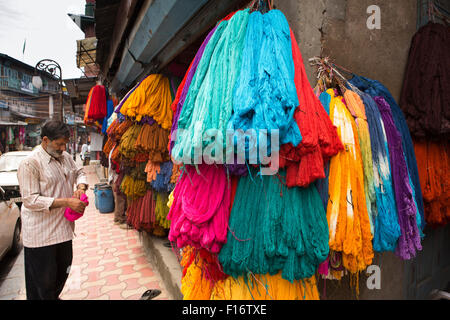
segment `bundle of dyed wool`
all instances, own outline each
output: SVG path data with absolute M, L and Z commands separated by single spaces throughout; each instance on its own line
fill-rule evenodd
M 154 229 L 156 221 L 155 217 L 156 203 L 153 198 L 153 193 L 151 190 L 147 190 L 144 196 L 131 202 L 128 206 L 127 211 L 127 224 L 131 226 L 135 229 L 139 231 L 144 230 L 150 232 Z
M 171 220 L 171 226 L 169 234 L 169 240 L 175 242 L 179 248 L 189 245 L 195 248 L 204 248 L 214 253 L 219 252 L 224 242 L 226 241 L 230 203 L 231 190 L 227 182 L 227 177 L 224 168 L 221 166 L 198 165 L 198 174 L 195 167 L 189 166 L 185 166 L 184 170 L 181 177 L 174 190 L 174 200 L 169 212 L 167 219 Z
M 367 93 L 373 97 L 371 98 L 379 97 L 383 97 L 389 106 L 390 108 L 395 126 L 401 136 L 402 145 L 404 156 L 406 159 L 407 169 L 411 182 L 411 186 L 415 203 L 419 212 L 420 218 L 418 222 L 419 229 L 422 230 L 425 226 L 423 203 L 418 172 L 417 164 L 412 141 L 411 135 L 404 116 L 400 108 L 387 88 L 378 81 L 355 75 L 352 76 L 354 77 L 348 81 L 362 91 Z
M 120 106 L 120 113 L 126 116 L 137 119 L 135 121 L 140 121 L 145 116 L 151 117 L 165 129 L 170 129 L 172 122 L 172 111 L 170 107 L 172 100 L 170 89 L 170 83 L 168 78 L 159 74 L 151 74 L 138 84 L 127 97 L 125 101 Z
M 144 180 L 135 179 L 129 175 L 125 175 L 121 184 L 120 188 L 123 193 L 129 198 L 133 200 L 142 197 L 146 194 L 147 190 L 146 181 Z
M 167 218 L 167 216 L 169 212 L 169 207 L 167 206 L 168 198 L 168 194 L 165 192 L 157 192 L 153 195 L 156 195 L 155 204 L 155 222 L 160 226 L 165 229 L 169 229 L 170 227 L 170 222 Z
M 167 146 L 169 139 L 169 134 L 168 130 L 163 129 L 156 123 L 150 124 L 144 124 L 136 140 L 135 146 L 140 152 L 144 152 L 149 154 L 149 158 L 154 162 L 159 162 L 168 161 L 169 157 L 168 153 Z
M 438 142 L 421 139 L 414 140 L 414 145 L 419 171 L 419 175 L 423 196 L 425 208 L 425 217 L 427 224 L 434 227 L 443 226 L 450 222 L 450 145 L 448 141 Z
M 171 225 L 169 240 L 176 242 L 178 247 L 191 246 L 198 249 L 205 249 L 213 260 L 218 256 L 217 264 L 205 263 L 205 259 L 193 260 L 192 254 L 184 252 L 183 257 L 187 261 L 182 280 L 182 289 L 185 299 L 209 299 L 214 288 L 213 297 L 222 299 L 253 298 L 298 299 L 306 298 L 301 279 L 308 283 L 306 296 L 318 298 L 317 287 L 313 276 L 318 266 L 328 255 L 328 227 L 322 202 L 315 187 L 303 189 L 296 186 L 307 186 L 316 179 L 325 177 L 324 167 L 329 159 L 343 148 L 336 130 L 307 81 L 300 52 L 284 15 L 278 9 L 265 13 L 242 10 L 231 14 L 217 24 L 203 42 L 178 89 L 172 108 L 174 115 L 169 145 L 172 158 L 184 165 L 181 175 L 168 202 Z M 269 176 L 254 177 L 256 170 L 248 166 L 251 152 L 267 148 L 267 156 L 279 152 L 270 140 L 276 129 L 279 133 L 281 149 L 285 156 L 282 164 L 290 173 L 282 172 L 281 181 Z M 227 138 L 228 129 L 256 135 L 256 144 L 239 135 L 234 135 L 230 145 Z M 247 287 L 255 279 L 271 287 L 260 294 Z M 159 170 L 155 164 L 148 162 L 147 167 L 148 181 L 154 181 Z M 217 266 L 227 279 L 211 280 L 206 274 Z M 199 150 L 203 158 L 209 165 L 189 166 Z M 227 178 L 228 174 L 243 176 L 249 172 L 252 174 L 240 180 Z M 257 153 L 257 164 L 267 165 L 261 154 Z M 306 128 L 307 139 L 302 146 L 302 126 Z M 225 150 L 227 167 L 213 165 L 222 163 Z M 260 139 L 260 133 L 267 132 L 267 139 Z M 241 143 L 246 151 L 244 155 L 239 153 Z M 296 188 L 287 188 L 285 179 Z M 211 245 L 211 238 L 221 240 Z M 243 156 L 246 163 L 236 161 Z M 212 226 L 214 220 L 223 221 Z M 233 208 L 229 219 L 231 205 L 234 201 Z M 233 165 L 227 161 L 234 158 Z
M 366 204 L 371 228 L 371 232 L 373 236 L 373 224 L 372 217 L 376 215 L 376 201 L 374 181 L 373 161 L 371 147 L 371 142 L 367 119 L 364 105 L 358 94 L 350 90 L 345 90 L 343 95 L 347 108 L 350 112 L 355 120 L 363 167 L 364 179 L 364 188 Z
M 390 251 L 394 251 L 400 234 L 400 229 L 394 192 L 392 183 L 387 136 L 384 127 L 382 118 L 375 101 L 367 94 L 360 91 L 351 85 L 351 89 L 361 97 L 365 107 L 371 142 L 373 167 L 373 175 L 376 199 L 376 207 L 372 206 L 373 232 L 374 237 L 373 242 L 373 247 L 376 252 Z
M 156 191 L 159 192 L 170 192 L 174 189 L 174 185 L 170 183 L 171 178 L 172 176 L 172 172 L 173 164 L 170 160 L 167 162 L 161 163 L 159 167 L 159 171 L 156 175 L 156 178 L 150 182 L 151 187 Z M 147 178 L 148 180 L 148 176 L 147 174 Z
M 145 170 L 145 171 L 147 174 L 147 182 L 151 182 L 155 180 L 156 180 L 157 174 L 160 173 L 161 168 L 160 167 L 160 163 L 156 162 L 156 163 L 149 160 L 146 165 Z
M 372 263 L 373 256 L 372 239 L 364 189 L 364 177 L 362 159 L 355 121 L 343 102 L 342 97 L 336 96 L 332 88 L 326 91 L 331 96 L 330 109 L 330 119 L 337 128 L 338 133 L 344 145 L 345 149 L 332 158 L 330 163 L 329 184 L 329 199 L 327 207 L 327 217 L 329 228 L 329 244 L 331 250 L 343 253 L 343 266 L 353 274 L 363 270 Z
M 251 129 L 255 130 L 256 139 L 260 148 L 270 148 L 270 137 L 267 137 L 267 146 L 259 138 L 259 130 L 266 130 L 270 135 L 273 130 L 279 130 L 279 144 L 292 143 L 295 147 L 299 144 L 302 138 L 298 127 L 293 118 L 295 109 L 299 104 L 294 79 L 295 75 L 289 27 L 287 20 L 279 10 L 272 10 L 265 14 L 256 11 L 250 14 L 248 21 L 242 53 L 241 69 L 235 85 L 233 97 L 233 113 L 228 123 L 228 129 L 246 131 Z M 246 143 L 245 151 L 256 154 L 257 144 L 250 145 Z M 258 159 L 258 164 L 263 159 Z
M 226 135 L 226 127 L 232 112 L 232 94 L 241 63 L 241 55 L 249 14 L 248 10 L 239 11 L 228 21 L 222 21 L 217 27 L 206 46 L 203 54 L 191 83 L 177 123 L 178 129 L 175 144 L 172 150 L 172 157 L 176 160 L 187 163 L 181 159 L 194 159 L 195 149 L 200 149 L 201 151 L 211 143 L 212 137 L 221 134 L 224 139 Z M 220 141 L 216 153 L 223 152 L 223 139 L 221 145 Z
M 343 149 L 342 144 L 337 134 L 335 126 L 331 123 L 330 118 L 311 88 L 307 78 L 301 53 L 292 30 L 291 31 L 292 52 L 295 68 L 295 83 L 299 100 L 299 104 L 295 111 L 294 118 L 299 128 L 303 138 L 301 143 L 296 147 L 291 144 L 286 144 L 281 147 L 280 154 L 280 167 L 287 167 L 287 177 L 286 182 L 289 187 L 295 186 L 306 187 L 317 179 L 325 178 L 324 166 L 325 168 L 329 159 Z
M 429 22 L 428 24 L 420 28 L 414 36 L 412 40 L 407 64 L 405 72 L 404 81 L 399 104 L 405 114 L 409 129 L 414 137 L 438 140 L 447 140 L 450 133 L 450 76 L 448 72 L 450 68 L 450 26 L 438 23 Z
M 119 148 L 119 152 L 126 158 L 132 159 L 136 155 L 138 150 L 136 149 L 135 144 L 138 136 L 141 130 L 142 126 L 140 125 L 134 124 L 136 125 L 131 126 L 124 134 L 121 139 Z
M 203 249 L 197 249 L 187 246 L 183 249 L 182 258 L 180 263 L 183 268 L 181 286 L 181 291 L 184 300 L 210 300 L 214 284 L 218 281 L 225 279 L 227 277 L 219 268 L 218 262 L 216 260 L 216 255 L 211 253 L 207 250 Z
M 102 85 L 96 85 L 90 89 L 86 103 L 86 108 L 85 112 L 84 121 L 87 124 L 93 121 L 102 120 L 107 116 L 107 93 L 105 87 Z
M 211 300 L 319 300 L 319 293 L 317 287 L 315 276 L 307 279 L 298 280 L 291 282 L 284 279 L 280 273 L 273 275 L 253 275 L 248 284 L 243 277 L 236 278 L 228 277 L 226 280 L 218 282 L 214 287 L 211 294 Z
M 328 228 L 324 209 L 320 198 L 315 188 L 287 188 L 284 183 L 286 173 L 282 170 L 278 176 L 261 176 L 262 182 L 258 177 L 255 182 L 251 176 L 240 178 L 229 221 L 230 231 L 227 237 L 227 242 L 219 253 L 219 258 L 225 273 L 234 277 L 246 276 L 249 272 L 262 275 L 270 273 L 275 274 L 281 271 L 283 278 L 289 281 L 299 280 L 313 276 L 319 264 L 326 259 L 329 251 L 328 240 Z
M 182 81 L 179 86 L 174 100 L 171 106 L 171 108 L 174 114 L 173 121 L 170 134 L 171 138 L 169 147 L 169 151 L 171 152 L 176 138 L 176 131 L 178 128 L 178 123 L 179 117 L 189 89 L 192 80 L 204 51 L 207 43 L 208 43 L 212 35 L 216 31 L 217 27 L 216 25 L 210 32 L 203 42 L 190 66 L 189 67 Z
M 398 217 L 401 233 L 395 251 L 397 255 L 403 259 L 411 259 L 416 255 L 416 251 L 421 250 L 421 238 L 424 236 L 422 232 L 425 223 L 423 215 L 423 200 L 421 192 L 416 159 L 410 134 L 403 114 L 390 93 L 382 84 L 377 81 L 354 75 L 355 76 L 348 82 L 362 91 L 367 93 L 374 99 L 380 112 L 387 138 L 393 186 L 395 195 Z

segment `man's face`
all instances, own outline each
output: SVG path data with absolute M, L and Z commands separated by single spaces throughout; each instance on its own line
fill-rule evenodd
M 45 136 L 43 139 L 44 145 L 44 147 L 48 153 L 52 156 L 56 158 L 60 158 L 62 155 L 63 151 L 67 150 L 66 149 L 66 145 L 69 141 L 69 138 L 65 138 L 63 137 L 58 139 L 52 140 Z

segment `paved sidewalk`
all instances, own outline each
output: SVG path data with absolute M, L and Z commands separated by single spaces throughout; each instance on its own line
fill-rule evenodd
M 76 221 L 75 236 L 73 243 L 73 261 L 69 278 L 61 296 L 62 299 L 94 300 L 138 300 L 147 289 L 158 289 L 162 291 L 161 295 L 153 300 L 169 300 L 173 299 L 166 289 L 160 276 L 147 259 L 139 237 L 139 233 L 132 229 L 124 230 L 113 224 L 114 214 L 102 214 L 95 208 L 93 191 L 89 189 L 87 193 L 90 202 L 83 217 Z M 88 182 L 92 188 L 99 180 L 94 166 L 88 166 L 84 168 L 88 176 Z
M 101 214 L 95 207 L 93 191 L 89 189 L 87 193 L 90 202 L 83 217 L 76 221 L 75 232 L 76 236 L 73 241 L 73 262 L 69 277 L 61 296 L 62 300 L 138 300 L 147 289 L 158 289 L 163 292 L 153 300 L 173 300 L 174 298 L 166 288 L 160 275 L 147 259 L 138 232 L 132 229 L 124 230 L 113 224 L 114 214 Z M 8 264 L 13 264 L 7 275 L 2 275 L 0 282 L 0 300 L 22 300 L 26 299 L 24 275 L 23 250 L 17 258 L 8 260 Z M 88 175 L 88 181 L 92 189 L 99 180 L 95 166 L 86 166 L 85 170 Z

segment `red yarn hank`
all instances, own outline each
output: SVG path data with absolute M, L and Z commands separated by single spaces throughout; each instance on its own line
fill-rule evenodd
M 286 167 L 287 171 L 286 183 L 288 187 L 306 187 L 316 180 L 325 177 L 324 166 L 326 161 L 343 149 L 343 145 L 338 136 L 336 128 L 332 123 L 328 115 L 310 86 L 304 67 L 302 56 L 293 32 L 291 31 L 291 38 L 295 75 L 294 81 L 296 86 L 299 101 L 299 105 L 295 112 L 294 117 L 302 135 L 302 141 L 296 148 L 291 144 L 282 145 L 280 151 L 280 168 Z

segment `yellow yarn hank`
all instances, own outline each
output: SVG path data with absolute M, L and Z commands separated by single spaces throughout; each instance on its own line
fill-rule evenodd
M 121 113 L 129 117 L 135 118 L 139 123 L 143 116 L 150 116 L 165 129 L 170 129 L 172 125 L 172 120 L 173 112 L 171 108 L 172 98 L 170 91 L 170 83 L 168 78 L 160 74 L 153 74 L 145 78 L 139 86 L 131 94 L 122 106 Z
M 121 191 L 130 199 L 133 200 L 142 197 L 146 194 L 147 190 L 146 187 L 145 180 L 137 180 L 133 179 L 130 175 L 125 175 L 120 186 Z
M 213 287 L 211 282 L 204 277 L 202 277 L 202 259 L 198 259 L 197 263 L 191 263 L 189 267 L 187 268 L 185 276 L 181 279 L 181 291 L 184 300 L 209 300 L 211 296 L 212 289 Z M 190 254 L 186 254 L 183 251 L 183 256 L 190 256 Z
M 333 123 L 337 127 L 338 135 L 346 148 L 330 160 L 329 199 L 327 207 L 327 218 L 329 226 L 329 245 L 331 250 L 343 252 L 343 266 L 352 273 L 364 270 L 371 264 L 374 255 L 372 245 L 372 236 L 366 202 L 364 187 L 364 181 L 363 166 L 355 121 L 344 104 L 341 97 L 335 97 L 333 89 L 328 89 L 327 93 L 331 95 L 330 112 L 330 117 Z
M 156 192 L 155 218 L 158 225 L 165 229 L 169 229 L 171 224 L 171 221 L 167 219 L 168 211 L 169 213 L 169 208 L 167 205 L 168 199 L 168 195 L 165 193 Z
M 358 94 L 350 90 L 345 90 L 344 97 L 347 107 L 355 119 L 363 164 L 364 176 L 364 189 L 366 197 L 366 204 L 368 212 L 372 235 L 374 234 L 373 217 L 375 217 L 377 213 L 376 204 L 376 196 L 374 178 L 374 174 L 371 143 L 369 128 L 365 111 L 365 107 L 363 102 Z
M 212 291 L 211 300 L 318 300 L 320 299 L 315 276 L 308 279 L 297 280 L 292 283 L 282 278 L 281 272 L 275 275 L 255 275 L 249 279 L 248 284 L 246 284 L 242 276 L 236 279 L 231 276 L 224 280 L 216 283 Z
M 175 188 L 169 195 L 167 205 L 169 209 L 170 209 L 173 203 L 174 199 L 174 192 Z
M 120 153 L 126 158 L 131 159 L 135 157 L 137 153 L 137 149 L 135 148 L 135 144 L 138 136 L 142 128 L 142 126 L 137 124 L 134 124 L 134 125 L 127 129 L 127 130 L 123 135 L 120 141 L 119 150 Z

